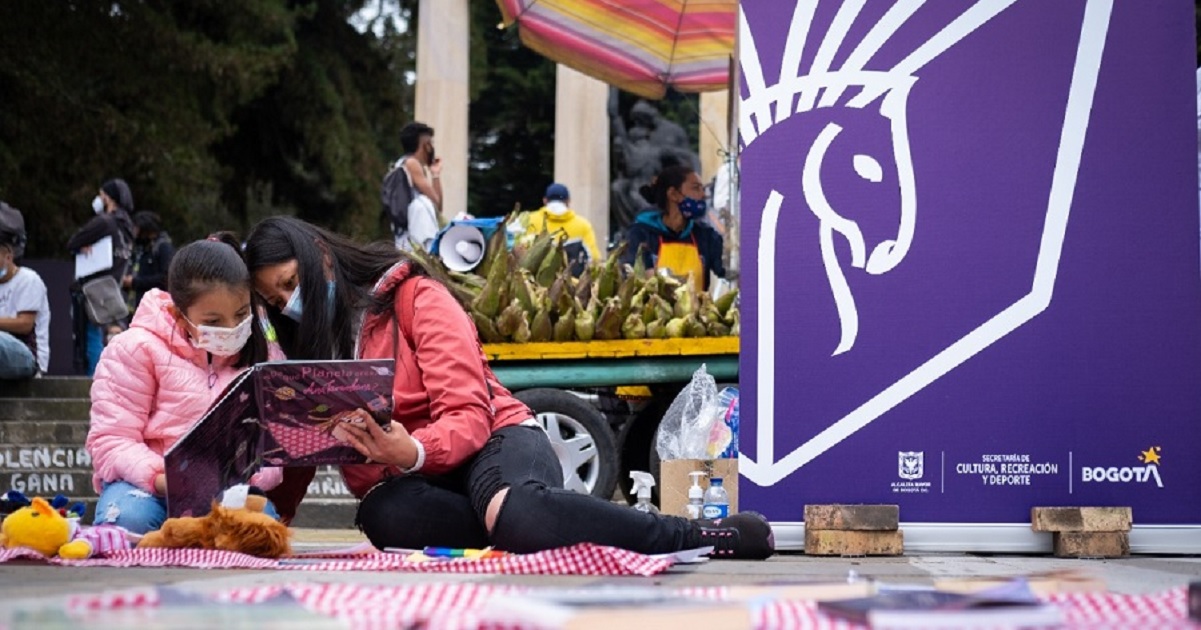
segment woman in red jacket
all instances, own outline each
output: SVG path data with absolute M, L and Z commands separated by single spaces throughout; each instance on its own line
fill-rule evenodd
M 646 553 L 660 553 L 713 545 L 715 557 L 750 559 L 769 557 L 775 549 L 770 527 L 760 514 L 746 513 L 712 521 L 646 514 L 599 498 L 564 490 L 561 468 L 548 440 L 528 408 L 506 391 L 489 368 L 472 321 L 448 290 L 390 244 L 361 245 L 291 217 L 272 217 L 257 224 L 248 237 L 244 256 L 286 356 L 296 359 L 395 358 L 393 422 L 387 432 L 373 422 L 345 425 L 350 442 L 376 465 L 346 466 L 342 472 L 350 490 L 360 499 L 356 522 L 376 548 L 438 546 L 476 548 L 488 545 L 521 554 L 588 541 Z M 288 507 L 282 497 L 273 497 L 282 514 Z

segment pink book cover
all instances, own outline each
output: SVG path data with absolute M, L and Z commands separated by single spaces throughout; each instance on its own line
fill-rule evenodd
M 392 408 L 391 392 L 394 370 L 393 360 L 350 360 L 346 361 L 285 361 L 259 364 L 240 375 L 193 428 L 170 449 L 165 456 L 168 493 L 168 514 L 172 517 L 205 515 L 211 508 L 211 502 L 227 487 L 246 482 L 262 466 L 300 466 L 365 463 L 365 457 L 336 438 L 333 430 L 356 410 L 365 409 L 375 422 L 388 427 Z

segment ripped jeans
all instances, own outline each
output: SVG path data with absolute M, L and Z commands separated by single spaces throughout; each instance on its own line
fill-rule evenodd
M 104 482 L 96 507 L 94 525 L 115 525 L 137 534 L 141 534 L 160 529 L 167 517 L 167 504 L 165 498 L 156 495 L 125 481 Z M 279 517 L 273 504 L 268 500 L 262 512 L 278 520 Z
M 97 504 L 94 525 L 116 525 L 134 533 L 143 534 L 160 528 L 167 516 L 166 500 L 134 485 L 125 481 L 104 482 Z
M 410 549 L 432 546 L 478 548 L 490 546 L 517 553 L 529 553 L 584 542 L 613 546 L 643 553 L 668 553 L 696 545 L 695 524 L 680 517 L 647 514 L 603 499 L 563 489 L 562 468 L 541 428 L 521 425 L 497 429 L 477 454 L 449 474 L 435 476 L 416 474 L 390 478 L 370 490 L 360 504 L 355 522 L 376 548 L 394 547 Z M 503 488 L 510 489 L 490 535 L 485 526 L 485 514 L 490 500 Z

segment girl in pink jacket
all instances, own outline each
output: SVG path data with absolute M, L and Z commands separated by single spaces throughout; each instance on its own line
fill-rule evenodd
M 100 495 L 96 510 L 95 524 L 113 524 L 139 534 L 159 528 L 167 516 L 164 453 L 194 425 L 241 369 L 267 357 L 266 340 L 252 313 L 249 273 L 241 257 L 237 240 L 225 233 L 180 248 L 169 267 L 168 292 L 153 289 L 144 295 L 128 331 L 118 334 L 102 353 L 91 390 L 91 420 L 86 445 L 94 467 L 93 484 Z M 281 469 L 271 468 L 261 470 L 250 483 L 266 490 L 281 480 Z

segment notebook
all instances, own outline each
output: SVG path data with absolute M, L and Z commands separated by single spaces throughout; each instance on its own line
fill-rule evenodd
M 304 466 L 366 463 L 365 457 L 339 439 L 336 429 L 340 423 L 353 420 L 352 412 L 363 408 L 381 427 L 390 427 L 394 360 L 349 360 L 341 361 L 283 361 L 258 364 L 236 377 L 200 420 L 165 455 L 169 517 L 200 516 L 209 512 L 213 499 L 229 486 L 247 482 L 258 469 L 265 466 Z

